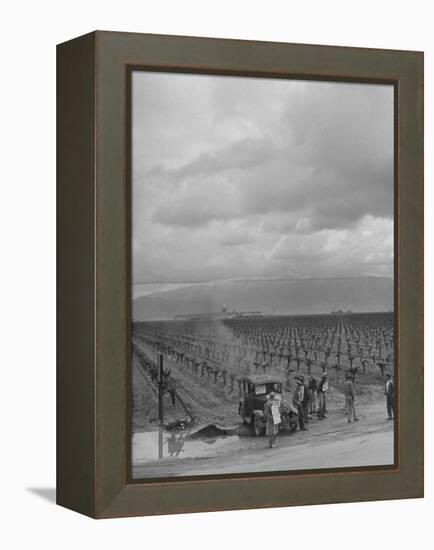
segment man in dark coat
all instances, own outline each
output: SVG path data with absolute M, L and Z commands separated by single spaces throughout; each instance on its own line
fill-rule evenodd
M 302 404 L 304 416 L 305 424 L 307 424 L 309 419 L 309 392 L 308 385 L 305 380 L 305 376 L 301 376 L 300 379 L 303 386 L 303 397 Z
M 294 405 L 297 409 L 298 413 L 299 426 L 301 431 L 306 431 L 307 429 L 305 425 L 305 416 L 303 402 L 304 404 L 304 386 L 302 381 L 298 376 L 296 379 L 296 388 L 294 392 L 293 401 Z
M 309 412 L 311 415 L 316 413 L 317 411 L 317 379 L 313 376 L 315 375 L 311 375 L 309 381 L 308 385 L 309 407 Z
M 319 382 L 317 390 L 319 403 L 318 416 L 319 420 L 326 418 L 325 414 L 326 408 L 326 394 L 328 390 L 328 376 L 326 372 L 324 372 Z
M 394 384 L 389 373 L 386 376 L 386 381 L 385 388 L 384 392 L 386 397 L 386 404 L 387 408 L 388 420 L 393 420 L 394 406 Z

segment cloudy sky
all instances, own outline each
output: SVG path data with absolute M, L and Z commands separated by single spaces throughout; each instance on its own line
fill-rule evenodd
M 261 278 L 393 276 L 393 87 L 387 86 L 139 72 L 133 74 L 133 284 L 140 285 L 152 283 L 152 288 L 171 288 L 177 283 L 243 278 Z

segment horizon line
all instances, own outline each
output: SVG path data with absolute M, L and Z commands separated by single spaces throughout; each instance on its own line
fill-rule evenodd
M 282 277 L 260 278 L 235 278 L 208 280 L 175 281 L 163 282 L 159 281 L 143 282 L 141 281 L 132 283 L 132 286 L 141 285 L 154 285 L 159 284 L 163 285 L 176 284 L 197 284 L 214 283 L 231 282 L 235 283 L 248 282 L 277 281 L 307 281 L 330 280 L 342 280 L 365 279 L 387 279 L 394 280 L 394 276 L 378 275 L 367 275 L 365 276 L 343 276 L 321 277 Z

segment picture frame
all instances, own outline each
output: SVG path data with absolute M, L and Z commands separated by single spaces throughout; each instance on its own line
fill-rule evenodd
M 57 400 L 57 504 L 95 518 L 134 516 L 423 497 L 423 72 L 423 53 L 418 52 L 356 48 L 96 31 L 57 46 L 58 317 Z M 394 199 L 395 245 L 395 374 L 398 409 L 395 413 L 395 464 L 390 468 L 363 467 L 343 470 L 286 472 L 277 474 L 225 475 L 133 482 L 130 472 L 129 429 L 130 291 L 131 236 L 131 136 L 129 131 L 131 71 L 138 67 L 166 72 L 267 77 L 340 82 L 387 83 L 394 86 L 395 110 Z

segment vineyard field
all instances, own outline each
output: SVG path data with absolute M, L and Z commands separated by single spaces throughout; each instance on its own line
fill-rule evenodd
M 154 375 L 157 353 L 163 353 L 165 367 L 170 370 L 170 378 L 194 418 L 202 422 L 236 423 L 242 381 L 244 377 L 256 374 L 271 374 L 283 382 L 285 391 L 290 394 L 294 386 L 294 377 L 298 374 L 319 376 L 327 370 L 333 389 L 338 393 L 345 373 L 350 371 L 355 378 L 357 391 L 360 396 L 378 398 L 383 388 L 385 374 L 394 370 L 394 318 L 392 313 L 365 314 L 327 315 L 286 317 L 282 316 L 201 321 L 167 321 L 134 323 L 132 329 L 133 428 L 138 429 L 150 427 L 158 420 L 156 380 Z M 166 418 L 173 421 L 186 414 L 166 396 L 165 410 Z

